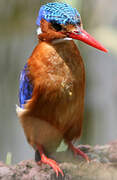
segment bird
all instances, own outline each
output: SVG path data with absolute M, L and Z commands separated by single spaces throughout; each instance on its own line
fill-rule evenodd
M 83 121 L 84 108 L 85 86 L 85 70 L 83 60 L 81 56 L 77 46 L 74 41 L 74 39 L 79 40 L 89 45 L 102 51 L 107 52 L 108 50 L 106 49 L 97 41 L 89 34 L 84 30 L 82 24 L 81 17 L 77 9 L 70 6 L 69 4 L 57 2 L 52 3 L 52 2 L 41 6 L 36 22 L 37 28 L 37 32 L 38 42 L 31 55 L 26 62 L 20 74 L 19 87 L 19 106 L 16 107 L 16 111 L 19 118 L 28 142 L 40 156 L 40 160 L 36 162 L 40 165 L 40 162 L 47 164 L 52 167 L 58 177 L 59 173 L 63 176 L 63 172 L 58 163 L 54 160 L 48 157 L 50 153 L 55 152 L 63 140 L 74 153 L 83 156 L 89 162 L 89 157 L 83 152 L 79 149 L 74 146 L 73 141 L 77 140 L 81 136 Z

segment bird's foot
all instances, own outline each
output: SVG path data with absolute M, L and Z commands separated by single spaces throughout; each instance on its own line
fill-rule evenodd
M 75 155 L 79 155 L 83 157 L 85 160 L 86 158 L 87 163 L 88 162 L 89 164 L 90 160 L 87 154 L 86 154 L 78 148 L 76 148 L 70 141 L 68 144 L 70 149 L 72 150 Z
M 37 162 L 40 166 L 40 162 L 45 163 L 43 164 L 47 164 L 53 168 L 53 169 L 56 173 L 56 174 L 58 178 L 59 173 L 63 176 L 64 176 L 63 172 L 60 168 L 56 161 L 53 160 L 47 157 L 44 153 L 41 146 L 38 146 L 38 150 L 40 154 L 41 158 L 41 161 Z

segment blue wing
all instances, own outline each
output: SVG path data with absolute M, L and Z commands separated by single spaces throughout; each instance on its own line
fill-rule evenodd
M 26 104 L 26 101 L 30 99 L 32 97 L 33 87 L 33 86 L 27 74 L 28 72 L 28 67 L 26 63 L 22 71 L 21 72 L 20 76 L 19 91 L 19 99 L 20 107 L 23 108 L 24 108 L 24 104 Z

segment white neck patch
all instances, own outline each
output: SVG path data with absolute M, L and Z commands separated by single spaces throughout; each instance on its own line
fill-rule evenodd
M 53 40 L 52 43 L 53 44 L 62 43 L 60 42 L 72 40 L 72 38 L 65 37 L 67 38 L 57 39 Z
M 67 38 L 57 39 L 53 40 L 52 43 L 55 44 L 68 40 L 72 40 L 72 38 L 65 37 Z M 38 27 L 37 30 L 37 35 L 40 35 L 42 32 L 40 27 Z
M 38 27 L 37 30 L 37 35 L 41 34 L 42 32 L 40 27 Z

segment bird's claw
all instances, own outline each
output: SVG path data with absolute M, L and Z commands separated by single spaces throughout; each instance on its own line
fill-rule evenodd
M 71 150 L 72 150 L 75 155 L 79 155 L 83 157 L 89 164 L 90 160 L 87 154 L 86 154 L 78 148 L 75 147 L 75 145 L 74 147 L 72 143 L 69 143 L 69 146 Z
M 44 162 L 42 163 L 47 164 L 53 168 L 53 169 L 56 173 L 56 174 L 58 178 L 59 173 L 63 176 L 64 176 L 63 172 L 60 168 L 58 164 L 57 165 L 56 161 L 52 160 L 53 159 L 48 158 L 43 154 L 41 157 L 41 162 Z M 39 164 L 39 163 L 38 162 L 38 164 Z

